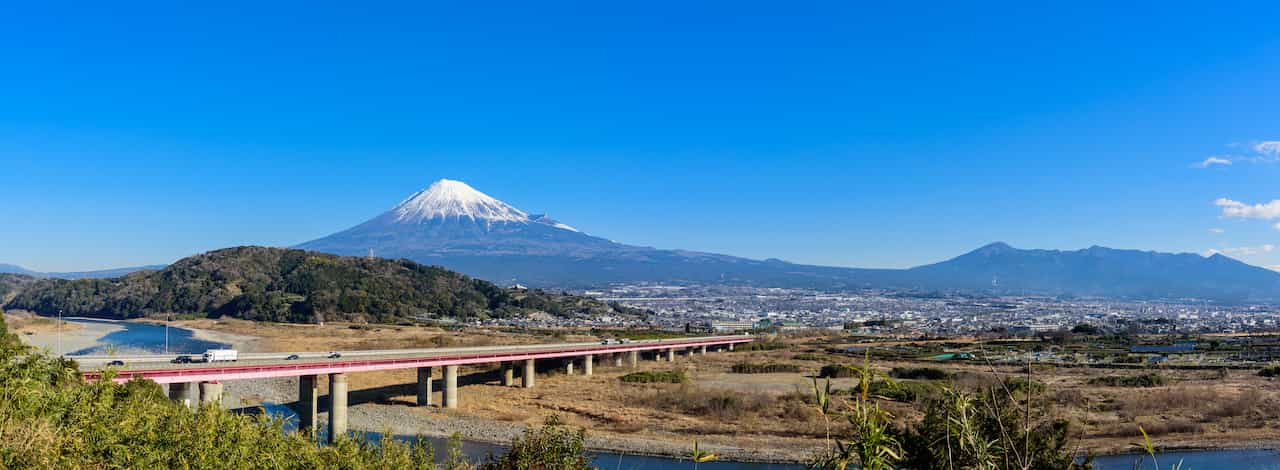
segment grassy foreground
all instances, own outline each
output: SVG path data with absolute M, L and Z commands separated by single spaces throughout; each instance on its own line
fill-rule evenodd
M 43 355 L 21 344 L 0 319 L 0 468 L 79 468 L 270 469 L 342 468 L 347 469 L 489 469 L 528 468 L 589 469 L 582 445 L 583 435 L 551 424 L 529 432 L 514 444 L 512 453 L 480 463 L 468 462 L 455 452 L 438 465 L 430 443 L 407 444 L 389 440 L 379 445 L 349 438 L 330 446 L 317 446 L 309 435 L 283 432 L 281 422 L 269 418 L 238 415 L 211 405 L 192 410 L 167 400 L 160 386 L 150 381 L 135 380 L 122 385 L 110 381 L 84 382 L 74 361 Z

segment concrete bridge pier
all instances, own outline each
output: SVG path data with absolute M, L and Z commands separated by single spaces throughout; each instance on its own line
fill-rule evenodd
M 567 375 L 574 375 L 574 358 L 568 358 L 565 362 L 565 370 Z
M 188 407 L 194 407 L 199 399 L 196 384 L 188 382 L 177 382 L 169 384 L 168 394 L 171 400 Z
M 619 368 L 623 367 L 623 354 L 621 353 L 616 353 L 612 356 L 614 357 L 614 367 L 618 367 Z
M 223 392 L 223 385 L 218 382 L 201 382 L 199 386 L 200 390 L 200 401 L 203 403 L 211 403 L 217 406 L 221 406 L 221 400 Z
M 433 371 L 432 367 L 419 367 L 417 370 L 417 382 L 416 386 L 417 398 L 417 404 L 420 406 L 431 406 L 433 393 L 432 387 L 433 375 Z
M 667 361 L 672 362 L 674 362 L 676 353 L 675 348 L 668 348 L 666 351 Z
M 528 359 L 524 361 L 524 367 L 521 375 L 523 388 L 533 388 L 535 384 L 535 359 Z
M 512 363 L 507 361 L 501 363 L 502 375 L 502 385 L 505 387 L 509 387 L 514 386 L 514 367 Z
M 444 408 L 450 409 L 454 409 L 458 407 L 458 390 L 457 379 L 459 366 L 455 365 L 446 365 L 444 373 L 444 384 L 445 388 L 442 402 Z
M 347 375 L 343 373 L 329 374 L 329 394 L 330 406 L 328 427 L 329 431 L 329 442 L 332 443 L 345 436 L 347 432 L 347 420 L 348 388 Z
M 638 367 L 639 358 L 640 352 L 638 351 L 630 351 L 628 354 L 629 358 L 628 359 L 630 368 L 634 368 Z
M 702 355 L 706 355 L 707 351 L 707 347 L 706 345 L 702 345 L 699 349 L 699 354 Z
M 583 359 L 583 375 L 587 376 L 591 376 L 593 373 L 593 369 L 594 355 L 586 355 Z
M 730 352 L 734 351 L 734 345 L 735 344 L 731 343 L 727 345 L 728 351 Z
M 304 375 L 299 377 L 299 409 L 297 410 L 299 418 L 299 430 L 304 430 L 310 432 L 314 432 L 315 428 L 315 422 L 318 411 L 319 397 L 317 379 L 317 375 Z

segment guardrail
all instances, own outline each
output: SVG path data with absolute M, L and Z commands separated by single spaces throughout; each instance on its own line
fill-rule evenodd
M 461 365 L 581 356 L 592 354 L 602 354 L 749 343 L 755 339 L 750 336 L 737 336 L 605 345 L 595 343 L 591 346 L 567 345 L 563 348 L 555 348 L 550 345 L 540 345 L 550 349 L 533 351 L 523 348 L 513 351 L 486 352 L 471 354 L 452 354 L 412 357 L 275 364 L 239 364 L 221 365 L 227 363 L 198 364 L 187 367 L 119 371 L 112 379 L 121 383 L 138 377 L 162 383 L 238 380 L 375 371 L 451 365 Z M 100 380 L 103 376 L 103 371 L 84 372 L 86 380 Z

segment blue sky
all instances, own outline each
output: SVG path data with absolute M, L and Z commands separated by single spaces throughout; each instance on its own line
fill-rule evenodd
M 1240 2 L 1218 8 L 1163 2 L 1073 2 L 1057 7 L 1030 7 L 1019 1 L 961 8 L 833 3 L 649 2 L 624 6 L 610 2 L 468 6 L 418 3 L 263 7 L 256 3 L 177 7 L 170 2 L 57 7 L 30 2 L 9 6 L 0 20 L 0 261 L 42 270 L 79 270 L 165 262 L 206 250 L 241 244 L 290 245 L 325 235 L 370 218 L 438 178 L 455 178 L 530 212 L 545 212 L 585 231 L 626 243 L 843 266 L 894 267 L 937 261 L 999 239 L 1020 247 L 1075 249 L 1093 245 L 1200 253 L 1216 249 L 1258 265 L 1280 265 L 1279 151 L 1266 143 L 1280 140 L 1280 39 L 1277 2 Z

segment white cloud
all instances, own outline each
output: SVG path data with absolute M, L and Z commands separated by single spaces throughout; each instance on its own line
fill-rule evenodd
M 1225 198 L 1220 198 L 1214 201 L 1215 205 L 1222 207 L 1222 217 L 1231 218 L 1258 219 L 1266 220 L 1280 218 L 1280 200 L 1273 200 L 1267 203 L 1250 205 L 1242 202 Z
M 1280 223 L 1277 223 L 1273 225 L 1273 229 L 1274 228 L 1279 231 L 1280 231 Z
M 1225 233 L 1225 230 L 1221 228 L 1212 228 L 1208 229 L 1209 232 L 1215 234 L 1221 234 Z M 1277 226 L 1280 226 L 1280 223 L 1278 223 Z
M 1229 155 L 1212 155 L 1192 165 L 1196 168 L 1207 168 L 1217 165 L 1228 166 L 1238 162 L 1265 163 L 1271 163 L 1280 162 L 1280 141 L 1273 140 L 1269 141 L 1259 141 L 1246 146 L 1232 143 L 1229 147 L 1243 150 Z
M 1275 245 L 1271 244 L 1263 244 L 1265 245 L 1253 246 L 1235 247 L 1219 249 L 1209 249 L 1205 251 L 1204 255 L 1209 256 L 1216 254 L 1222 254 L 1234 257 L 1245 257 L 1259 255 L 1275 251 Z
M 1231 159 L 1223 157 L 1217 156 L 1210 156 L 1201 162 L 1193 166 L 1200 168 L 1207 168 L 1214 165 L 1230 165 L 1234 162 Z
M 1280 265 L 1268 265 L 1263 267 L 1271 270 L 1280 272 Z
M 1253 146 L 1253 149 L 1260 154 L 1276 158 L 1280 158 L 1280 141 L 1264 141 L 1258 143 Z

